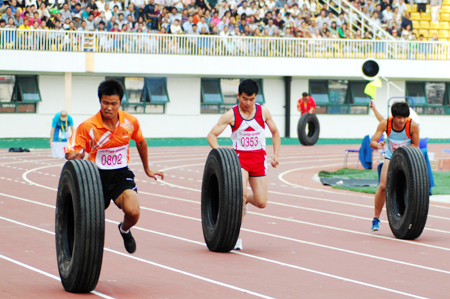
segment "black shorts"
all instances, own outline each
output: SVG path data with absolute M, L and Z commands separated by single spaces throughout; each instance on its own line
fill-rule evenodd
M 127 167 L 123 168 L 112 170 L 103 170 L 99 169 L 101 179 L 103 188 L 104 199 L 105 203 L 105 210 L 109 205 L 111 200 L 115 201 L 124 191 L 129 189 L 133 190 L 137 192 L 137 187 L 134 181 L 135 174 Z

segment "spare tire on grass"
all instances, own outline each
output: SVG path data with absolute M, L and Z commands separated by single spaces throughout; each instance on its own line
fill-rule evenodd
M 104 214 L 105 206 L 101 181 L 99 172 L 95 164 L 87 160 L 70 160 L 65 163 L 61 173 L 57 194 L 55 227 L 56 233 L 56 245 L 58 269 L 64 289 L 69 292 L 80 293 L 90 292 L 96 287 L 100 274 L 102 263 L 105 228 L 105 218 Z
M 220 149 L 212 149 L 207 159 L 203 175 L 201 201 L 201 210 L 203 234 L 206 243 L 209 250 L 215 252 L 228 252 L 233 249 L 239 236 L 242 217 L 243 201 L 243 191 L 242 174 L 239 160 L 235 151 L 231 149 L 218 148 Z
M 299 120 L 297 129 L 299 142 L 303 145 L 314 145 L 318 141 L 320 132 L 320 126 L 319 121 L 316 115 L 308 113 L 304 113 Z
M 418 148 L 412 147 L 403 147 L 395 150 L 390 162 L 387 176 L 386 187 L 386 206 L 389 223 L 391 230 L 396 238 L 403 239 L 414 239 L 420 236 L 425 226 L 427 218 L 429 205 L 429 195 L 430 189 L 428 171 L 426 161 L 422 152 Z

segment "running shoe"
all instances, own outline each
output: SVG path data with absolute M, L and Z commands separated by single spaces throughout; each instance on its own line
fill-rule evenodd
M 239 237 L 234 248 L 234 250 L 243 250 L 242 239 L 240 238 Z
M 379 231 L 380 227 L 380 222 L 379 218 L 374 218 L 372 222 L 372 231 Z
M 128 233 L 122 233 L 121 229 L 122 223 L 120 223 L 119 226 L 119 231 L 122 237 L 123 237 L 125 248 L 127 251 L 127 252 L 131 254 L 135 252 L 136 250 L 136 244 L 130 230 Z

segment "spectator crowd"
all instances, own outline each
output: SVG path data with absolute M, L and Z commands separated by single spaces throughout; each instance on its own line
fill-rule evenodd
M 327 39 L 373 39 L 375 34 L 382 28 L 398 40 L 423 40 L 423 36 L 416 37 L 408 9 L 404 0 L 382 0 L 378 2 L 371 0 L 354 0 L 350 2 L 354 9 L 359 11 L 361 15 L 356 14 L 347 7 L 344 13 L 338 14 L 324 3 L 313 0 L 262 0 L 249 2 L 245 0 L 132 0 L 128 7 L 124 7 L 124 3 L 118 0 L 109 1 L 101 0 L 69 0 L 62 3 L 57 0 L 0 0 L 0 28 L 38 30 L 95 31 L 174 34 L 199 35 L 244 36 L 322 38 Z M 442 0 L 431 0 L 431 10 L 434 15 L 439 14 L 439 8 L 442 4 Z M 415 0 L 420 11 L 426 9 L 426 0 Z M 353 24 L 348 24 L 347 19 L 353 20 Z M 438 40 L 436 35 L 432 40 Z M 358 30 L 366 27 L 365 31 Z

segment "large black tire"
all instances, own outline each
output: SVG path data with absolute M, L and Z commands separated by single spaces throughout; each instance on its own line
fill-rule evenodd
M 320 133 L 320 126 L 319 121 L 316 115 L 308 113 L 304 113 L 299 120 L 298 125 L 297 131 L 299 140 L 302 145 L 314 145 L 318 141 Z M 308 124 L 308 133 L 306 130 Z
M 105 218 L 104 214 L 105 206 L 101 181 L 99 171 L 93 162 L 85 160 L 69 160 L 63 167 L 59 182 L 56 206 L 56 224 L 55 222 L 57 260 L 59 272 L 64 289 L 69 292 L 80 293 L 90 292 L 96 287 L 100 274 L 102 263 L 105 228 Z
M 425 226 L 427 218 L 429 205 L 429 195 L 430 189 L 428 171 L 426 161 L 422 153 L 418 148 L 412 147 L 404 147 L 396 149 L 391 159 L 389 166 L 386 184 L 386 206 L 389 223 L 391 230 L 396 238 L 403 239 L 414 239 L 420 236 Z
M 215 252 L 228 252 L 233 249 L 239 236 L 242 217 L 243 201 L 243 191 L 242 174 L 239 160 L 237 155 L 234 150 L 220 148 L 211 150 L 206 162 L 204 171 L 202 184 L 201 207 L 202 225 L 204 238 L 209 250 Z

